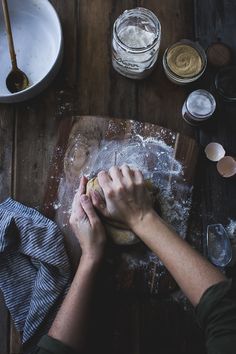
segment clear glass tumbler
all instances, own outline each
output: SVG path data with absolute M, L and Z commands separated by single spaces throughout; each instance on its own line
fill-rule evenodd
M 213 264 L 220 267 L 224 267 L 229 264 L 232 258 L 232 250 L 231 243 L 229 237 L 229 236 L 222 224 L 214 224 L 212 225 L 208 225 L 207 230 L 207 253 L 208 257 Z
M 115 70 L 126 77 L 134 79 L 141 79 L 146 77 L 152 70 L 157 60 L 160 46 L 161 36 L 161 26 L 158 19 L 154 13 L 147 9 L 139 7 L 131 10 L 127 10 L 115 21 L 113 29 L 112 48 L 112 63 Z
M 236 103 L 236 67 L 235 65 L 233 66 L 228 66 L 222 69 L 216 74 L 215 81 L 215 85 L 216 91 L 219 95 L 224 100 L 228 102 Z

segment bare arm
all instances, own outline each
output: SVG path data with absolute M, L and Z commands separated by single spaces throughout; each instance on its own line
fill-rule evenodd
M 49 336 L 54 338 L 74 349 L 82 352 L 85 346 L 85 341 L 87 330 L 89 315 L 89 308 L 93 286 L 98 264 L 97 264 L 91 260 L 81 258 L 79 266 L 69 291 L 59 311 L 49 332 Z
M 79 266 L 76 273 L 69 291 L 59 311 L 49 332 L 49 336 L 53 337 L 77 351 L 83 351 L 85 343 L 89 314 L 90 303 L 95 277 L 102 259 L 105 241 L 105 232 L 89 198 L 83 194 L 85 191 L 86 179 L 82 178 L 79 190 L 74 199 L 70 222 L 76 237 L 79 239 L 82 250 L 82 254 Z
M 143 240 L 149 248 L 153 250 L 161 260 L 194 306 L 198 304 L 203 294 L 209 287 L 226 279 L 222 273 L 197 252 L 186 242 L 179 237 L 170 226 L 167 225 L 158 215 L 153 212 L 148 213 L 142 221 L 133 227 L 133 231 Z
M 108 173 L 103 171 L 98 174 L 99 183 L 103 190 L 105 198 L 105 204 L 96 192 L 92 194 L 92 200 L 94 205 L 106 216 L 126 223 L 142 240 L 151 249 L 155 252 L 165 265 L 194 306 L 198 304 L 203 293 L 212 285 L 225 280 L 225 278 L 218 269 L 213 266 L 204 258 L 198 253 L 192 249 L 188 243 L 184 241 L 175 233 L 173 229 L 164 222 L 155 212 L 152 207 L 145 188 L 143 176 L 140 171 L 130 169 L 127 165 L 120 168 L 116 167 L 112 167 Z

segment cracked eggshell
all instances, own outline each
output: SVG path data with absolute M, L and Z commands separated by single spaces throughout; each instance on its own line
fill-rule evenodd
M 220 160 L 217 164 L 217 169 L 221 176 L 227 178 L 234 176 L 236 173 L 236 162 L 234 158 L 229 156 L 226 156 Z
M 217 162 L 222 159 L 225 155 L 226 152 L 225 151 L 222 145 L 218 143 L 213 142 L 209 144 L 208 144 L 205 149 L 205 153 L 207 157 L 210 161 Z

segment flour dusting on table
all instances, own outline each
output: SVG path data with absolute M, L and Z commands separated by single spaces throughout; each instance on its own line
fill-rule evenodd
M 65 176 L 60 183 L 58 200 L 55 204 L 56 209 L 63 205 L 61 213 L 62 222 L 60 219 L 61 226 L 67 229 L 71 206 L 72 201 L 79 184 L 80 177 L 84 175 L 90 178 L 94 177 L 100 170 L 107 170 L 114 165 L 120 166 L 124 164 L 128 164 L 132 167 L 140 169 L 146 179 L 150 179 L 158 189 L 158 200 L 161 207 L 161 211 L 163 219 L 170 223 L 181 236 L 185 239 L 187 228 L 187 224 L 191 202 L 192 187 L 184 182 L 184 167 L 175 157 L 175 151 L 174 146 L 176 137 L 175 133 L 171 136 L 172 146 L 168 145 L 161 137 L 152 137 L 144 138 L 138 134 L 134 134 L 126 139 L 102 140 L 99 144 L 95 138 L 93 143 L 86 141 L 86 138 L 78 133 L 74 138 L 73 144 L 68 149 L 65 159 Z M 122 256 L 127 259 L 127 267 L 132 269 L 137 268 L 144 268 L 149 266 L 150 262 L 162 267 L 162 265 L 158 258 L 152 253 L 148 252 L 142 256 L 131 253 Z
M 230 239 L 236 243 L 236 221 L 231 219 L 230 218 L 229 223 L 226 227 L 226 229 L 229 235 Z
M 141 170 L 145 179 L 150 179 L 159 191 L 159 200 L 161 207 L 163 218 L 172 224 L 184 238 L 186 234 L 186 227 L 190 204 L 190 199 L 186 200 L 185 198 L 177 200 L 174 193 L 178 190 L 178 193 L 187 186 L 182 184 L 183 174 L 183 167 L 181 163 L 175 159 L 174 153 L 174 149 L 159 138 L 143 138 L 138 134 L 129 141 L 123 142 L 118 141 L 102 142 L 99 148 L 98 154 L 92 154 L 89 159 L 82 173 L 89 178 L 94 177 L 100 170 L 107 170 L 114 165 L 120 166 L 127 163 L 130 166 Z

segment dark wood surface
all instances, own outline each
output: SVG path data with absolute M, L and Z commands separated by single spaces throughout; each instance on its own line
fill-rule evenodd
M 72 0 L 68 1 L 52 0 L 61 18 L 65 40 L 65 56 L 62 68 L 56 80 L 43 94 L 27 103 L 0 106 L 0 199 L 2 200 L 9 195 L 26 204 L 41 209 L 51 160 L 58 137 L 58 128 L 60 123 L 75 115 L 100 115 L 151 122 L 197 138 L 202 148 L 210 141 L 215 140 L 222 142 L 230 153 L 236 155 L 235 122 L 235 108 L 220 104 L 215 123 L 200 130 L 189 127 L 181 118 L 181 107 L 188 91 L 194 87 L 183 88 L 174 85 L 165 78 L 161 63 L 161 58 L 165 47 L 182 38 L 194 38 L 194 29 L 198 39 L 206 47 L 213 41 L 219 38 L 236 49 L 235 39 L 232 35 L 236 30 L 234 1 L 214 0 L 148 0 L 144 1 L 132 0 L 121 1 L 99 0 Z M 98 330 L 96 343 L 108 353 L 157 353 L 203 353 L 198 344 L 199 333 L 192 320 L 177 304 L 166 305 L 158 299 L 116 297 L 109 293 L 109 297 L 101 293 L 99 298 L 110 310 L 110 317 L 106 317 L 106 327 Z M 120 77 L 111 67 L 110 47 L 112 24 L 117 17 L 124 9 L 142 6 L 152 9 L 158 16 L 163 26 L 163 38 L 157 68 L 147 80 L 136 82 Z M 210 164 L 202 154 L 198 164 L 192 221 L 189 230 L 190 236 L 196 235 L 200 245 L 207 223 L 214 222 L 228 223 L 228 217 L 236 218 L 236 193 L 234 180 L 224 180 L 217 175 L 214 164 Z M 0 354 L 12 354 L 20 352 L 16 334 L 10 324 L 9 317 L 1 298 L 0 303 Z M 209 71 L 205 80 L 197 84 L 206 87 L 210 85 L 213 72 Z M 101 289 L 105 290 L 107 285 L 101 280 Z M 98 316 L 102 317 L 103 313 L 98 311 Z
M 7 197 L 12 194 L 12 185 L 13 163 L 14 141 L 13 137 L 14 135 L 14 107 L 5 107 L 1 106 L 0 109 L 0 174 L 0 197 L 2 201 Z M 9 333 L 10 326 L 9 315 L 4 304 L 3 298 L 0 293 L 0 352 L 3 354 L 9 354 Z

